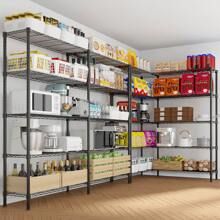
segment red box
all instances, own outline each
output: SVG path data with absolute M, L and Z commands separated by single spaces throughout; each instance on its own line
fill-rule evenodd
M 200 72 L 199 74 L 198 72 L 195 78 L 195 93 L 198 94 L 206 94 L 210 93 L 210 73 L 208 72 Z
M 206 69 L 213 69 L 211 70 L 215 69 L 215 56 L 211 55 L 213 54 L 208 54 L 206 60 L 206 65 L 207 63 Z
M 195 78 L 194 74 L 186 73 L 187 74 L 182 74 L 180 81 L 180 89 L 181 95 L 191 95 L 195 93 L 194 90 L 194 86 Z

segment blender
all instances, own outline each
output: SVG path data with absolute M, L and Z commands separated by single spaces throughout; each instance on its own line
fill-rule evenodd
M 58 133 L 61 133 L 61 126 L 57 125 L 42 125 L 41 124 L 40 129 L 44 134 L 44 138 L 43 151 L 45 153 L 51 153 L 62 152 L 63 150 L 63 149 L 58 147 Z

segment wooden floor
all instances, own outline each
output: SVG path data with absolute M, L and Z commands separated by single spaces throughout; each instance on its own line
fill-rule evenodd
M 186 220 L 193 219 L 198 220 L 202 219 L 209 220 L 220 219 L 220 181 L 211 183 L 207 180 L 190 179 L 157 177 L 135 177 L 132 184 L 127 184 L 126 180 L 94 186 L 90 195 L 87 195 L 85 189 L 76 190 L 68 193 L 62 193 L 32 200 L 32 207 L 31 211 L 26 211 L 24 202 L 8 205 L 7 208 L 0 208 L 0 219 L 9 220 L 41 220 L 45 219 L 56 220 L 70 220 L 93 219 L 99 220 L 112 219 L 134 219 L 161 220 L 165 219 L 170 220 Z

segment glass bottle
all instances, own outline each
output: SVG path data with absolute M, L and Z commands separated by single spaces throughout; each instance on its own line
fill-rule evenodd
M 30 176 L 33 177 L 35 176 L 34 172 L 32 168 L 32 164 L 30 164 Z
M 65 171 L 71 171 L 70 164 L 69 165 L 69 160 L 66 160 L 65 162 L 65 166 L 64 167 Z
M 18 176 L 17 164 L 15 162 L 13 165 L 12 176 Z
M 18 176 L 22 177 L 26 177 L 27 175 L 27 174 L 24 168 L 24 164 L 21 164 L 21 169 L 18 175 Z
M 39 166 L 39 162 L 37 162 L 36 165 L 36 169 L 34 173 L 34 176 L 41 176 L 42 174 L 42 173 Z
M 59 167 L 58 166 L 58 171 L 65 171 L 64 166 L 63 160 L 60 160 Z
M 53 172 L 52 168 L 52 164 L 49 160 L 47 163 L 47 166 L 48 174 L 52 174 Z
M 77 170 L 82 170 L 82 164 L 81 160 L 78 161 Z
M 73 160 L 71 166 L 71 171 L 75 171 L 77 167 L 76 166 L 76 160 Z
M 48 175 L 48 167 L 46 161 L 43 165 L 43 170 L 42 175 Z

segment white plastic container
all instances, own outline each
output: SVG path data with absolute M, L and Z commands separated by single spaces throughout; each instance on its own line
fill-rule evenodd
M 139 170 L 140 172 L 145 171 L 148 169 L 148 164 L 146 158 L 140 158 L 138 159 L 139 165 Z
M 31 18 L 20 18 L 22 19 L 18 19 L 10 21 L 6 21 L 4 24 L 4 31 L 9 32 L 19 30 L 21 30 L 29 27 L 30 28 L 35 31 L 42 33 L 44 33 L 45 27 L 45 23 L 37 19 Z
M 60 39 L 65 42 L 75 45 L 76 43 L 76 35 L 75 35 L 72 33 L 64 29 L 61 31 L 61 35 Z
M 45 73 L 50 73 L 51 58 L 47 56 L 41 54 L 37 54 L 31 53 L 30 58 L 30 67 L 32 71 L 40 72 Z M 26 53 L 22 54 L 9 56 L 8 63 L 8 72 L 19 71 L 26 70 L 27 60 Z
M 122 120 L 128 120 L 129 114 L 129 112 L 124 112 L 120 111 L 119 114 L 119 119 Z
M 75 45 L 82 48 L 87 49 L 88 49 L 88 39 L 84 37 L 79 36 L 75 36 Z
M 88 67 L 85 65 L 80 64 L 76 63 L 75 64 L 71 64 L 72 70 L 72 74 L 70 76 L 72 79 L 83 82 L 87 82 L 88 74 Z
M 59 39 L 60 39 L 61 35 L 61 29 L 57 27 L 52 25 L 46 24 L 45 27 L 45 32 L 44 30 L 45 35 L 47 35 L 54 38 Z
M 59 76 L 66 77 L 70 77 L 72 74 L 72 64 L 62 60 L 58 60 L 58 59 L 56 60 L 52 60 L 51 63 L 51 73 L 54 74 L 61 75 Z
M 136 173 L 139 172 L 139 166 L 138 159 L 136 158 L 134 159 L 132 159 L 132 173 Z

